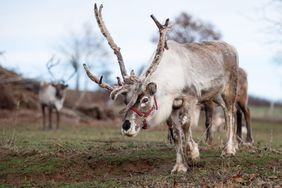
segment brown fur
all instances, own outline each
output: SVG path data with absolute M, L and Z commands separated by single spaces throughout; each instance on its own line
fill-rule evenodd
M 248 107 L 248 86 L 247 75 L 245 71 L 241 68 L 239 68 L 238 73 L 238 83 L 236 97 L 236 101 L 237 107 L 236 105 L 237 123 L 237 138 L 238 142 L 242 142 L 241 136 L 242 124 L 242 114 L 243 112 L 245 118 L 247 130 L 247 136 L 246 141 L 247 143 L 251 143 L 253 142 L 252 133 L 250 122 L 250 111 Z M 210 101 L 206 103 L 205 104 L 205 110 L 206 120 L 205 125 L 207 130 L 206 137 L 206 142 L 210 144 L 212 143 L 212 135 L 211 131 L 212 121 L 212 116 L 215 109 L 215 103 L 214 103 Z

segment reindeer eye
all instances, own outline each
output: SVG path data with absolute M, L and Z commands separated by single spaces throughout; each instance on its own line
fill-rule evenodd
M 142 99 L 142 103 L 147 103 L 148 102 L 148 98 L 146 97 Z

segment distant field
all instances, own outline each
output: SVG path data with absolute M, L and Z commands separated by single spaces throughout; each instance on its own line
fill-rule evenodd
M 282 185 L 282 124 L 253 122 L 253 128 L 255 143 L 254 147 L 249 148 L 245 146 L 240 149 L 235 157 L 225 158 L 220 158 L 223 134 L 216 134 L 214 146 L 204 145 L 204 131 L 200 128 L 194 131 L 195 140 L 200 143 L 201 157 L 200 161 L 196 163 L 189 163 L 189 171 L 185 174 L 169 174 L 175 162 L 175 149 L 166 141 L 167 133 L 165 128 L 161 130 L 146 130 L 134 138 L 121 137 L 119 127 L 97 125 L 89 126 L 84 125 L 76 126 L 63 125 L 61 130 L 55 131 L 41 131 L 38 125 L 18 124 L 0 124 L 0 187 L 12 187 L 16 186 L 27 187 L 141 187 L 148 186 L 152 187 L 195 186 L 248 186 L 252 187 Z
M 254 119 L 258 119 L 262 120 L 264 119 L 272 121 L 281 122 L 282 125 L 282 107 L 280 107 L 274 106 L 274 107 L 271 111 L 269 106 L 259 106 L 261 107 L 254 106 L 250 106 L 251 114 L 251 115 Z

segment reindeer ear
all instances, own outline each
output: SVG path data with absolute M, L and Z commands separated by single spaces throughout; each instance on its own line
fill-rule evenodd
M 150 82 L 146 87 L 146 92 L 150 94 L 150 95 L 154 95 L 155 94 L 157 90 L 157 86 L 154 82 Z
M 173 109 L 178 109 L 182 107 L 184 102 L 183 98 L 176 98 L 175 100 L 174 98 L 173 105 Z

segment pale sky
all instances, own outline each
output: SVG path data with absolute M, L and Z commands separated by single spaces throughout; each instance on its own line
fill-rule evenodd
M 169 17 L 172 20 L 182 12 L 186 12 L 205 21 L 210 22 L 217 27 L 223 36 L 222 40 L 226 41 L 235 46 L 238 50 L 240 61 L 240 66 L 248 72 L 249 86 L 249 94 L 274 100 L 282 100 L 282 65 L 278 66 L 272 62 L 276 50 L 266 42 L 271 37 L 265 33 L 264 23 L 259 20 L 260 8 L 266 4 L 267 0 L 239 0 L 235 1 L 217 0 L 210 1 L 208 0 L 176 0 L 172 1 L 164 0 L 144 0 L 140 1 L 126 0 L 99 0 L 95 1 L 85 0 L 50 0 L 46 1 L 30 0 L 21 1 L 19 0 L 0 0 L 0 51 L 5 51 L 5 57 L 0 59 L 1 65 L 17 70 L 27 77 L 33 78 L 37 77 L 47 79 L 47 72 L 45 64 L 52 54 L 55 54 L 60 41 L 71 32 L 75 32 L 81 29 L 84 23 L 90 23 L 93 27 L 95 31 L 99 32 L 93 13 L 93 6 L 94 2 L 104 5 L 103 13 L 104 19 L 109 30 L 116 42 L 121 48 L 125 61 L 128 70 L 140 67 L 142 63 L 147 63 L 156 46 L 149 41 L 156 31 L 156 27 L 149 16 L 153 14 L 160 20 L 164 20 Z M 117 64 L 113 63 L 112 67 L 117 71 Z M 111 56 L 115 61 L 115 55 Z

